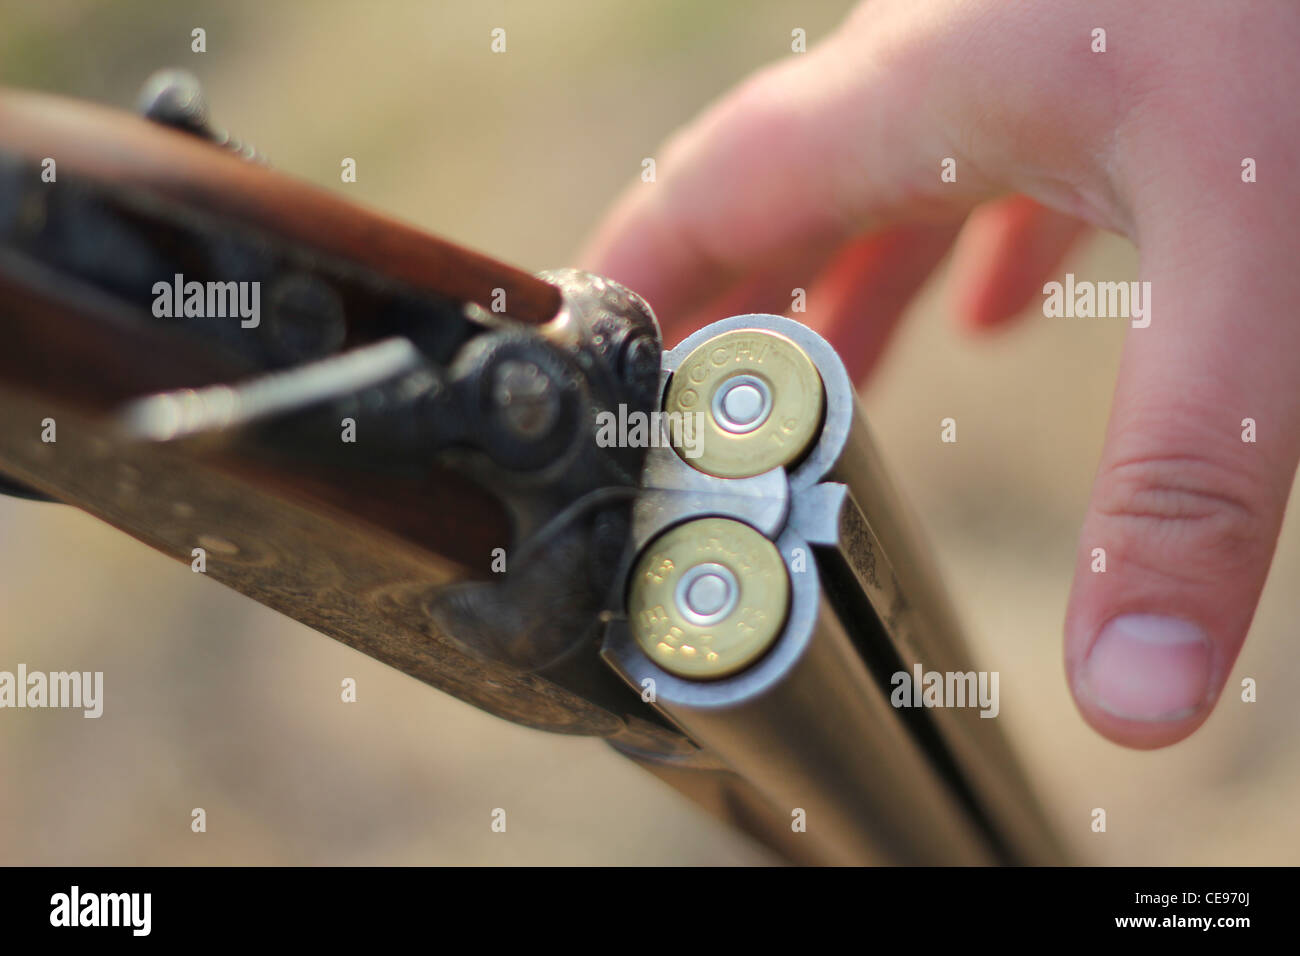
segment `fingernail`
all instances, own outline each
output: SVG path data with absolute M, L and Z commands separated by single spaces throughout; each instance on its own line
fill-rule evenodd
M 1115 618 L 1103 627 L 1092 647 L 1083 668 L 1082 688 L 1100 708 L 1115 716 L 1129 720 L 1156 722 L 1174 721 L 1191 715 L 1202 707 L 1208 697 L 1211 658 L 1209 641 L 1199 627 L 1184 619 L 1133 613 Z

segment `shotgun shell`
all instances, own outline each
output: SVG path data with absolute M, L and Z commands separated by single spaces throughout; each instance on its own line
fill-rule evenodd
M 825 405 L 824 387 L 819 373 L 803 349 L 783 335 L 763 330 L 737 329 L 715 336 L 694 349 L 676 370 L 667 389 L 665 411 L 690 416 L 699 412 L 703 430 L 698 441 L 689 445 L 679 440 L 674 446 L 684 460 L 698 470 L 722 478 L 744 478 L 798 462 L 820 433 Z
M 656 664 L 674 675 L 699 680 L 715 679 L 736 673 L 763 656 L 784 628 L 789 606 L 790 584 L 784 561 L 773 543 L 749 526 L 731 519 L 705 518 L 684 523 L 662 534 L 641 553 L 633 573 L 628 600 L 629 620 L 639 645 Z

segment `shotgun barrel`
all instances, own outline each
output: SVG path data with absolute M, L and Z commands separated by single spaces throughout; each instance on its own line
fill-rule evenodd
M 713 773 L 731 774 L 736 821 L 767 821 L 751 828 L 773 845 L 787 845 L 792 816 L 806 827 L 808 856 L 819 862 L 1004 863 L 1059 864 L 1066 858 L 996 720 L 997 703 L 981 697 L 980 688 L 997 690 L 996 676 L 977 670 L 912 519 L 886 473 L 845 368 L 830 345 L 801 323 L 774 315 L 744 315 L 712 323 L 664 355 L 662 389 L 665 411 L 701 415 L 702 443 L 651 450 L 634 530 L 641 551 L 629 579 L 626 620 L 611 627 L 603 653 L 634 688 L 653 687 L 658 706 L 720 761 Z M 922 674 L 943 674 L 961 698 L 919 707 Z M 752 537 L 768 545 L 778 566 L 774 574 Z M 692 778 L 663 768 L 666 777 L 689 788 Z M 734 668 L 737 643 L 751 662 Z M 659 763 L 683 765 L 679 756 Z

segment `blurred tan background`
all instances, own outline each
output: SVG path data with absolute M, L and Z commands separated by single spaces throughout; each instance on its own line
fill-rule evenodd
M 0 498 L 0 669 L 103 670 L 106 712 L 97 722 L 70 711 L 0 710 L 0 864 L 132 864 L 752 864 L 773 860 L 595 741 L 547 736 L 491 718 L 255 604 L 72 509 Z M 501 258 L 533 269 L 569 265 L 583 235 L 668 132 L 749 71 L 789 52 L 790 29 L 804 27 L 811 44 L 832 29 L 850 3 L 765 0 L 705 4 L 682 0 L 375 0 L 227 0 L 181 4 L 156 0 L 0 2 L 0 81 L 128 106 L 153 68 L 183 65 L 204 80 L 216 121 L 256 144 L 280 168 Z M 1217 712 L 1193 739 L 1160 753 L 1127 752 L 1098 738 L 1078 718 L 1063 681 L 1060 631 L 1077 534 L 1102 437 L 1124 323 L 1032 317 L 1010 331 L 977 342 L 954 333 L 945 315 L 941 275 L 917 304 L 865 398 L 879 443 L 925 524 L 985 667 L 1002 671 L 1002 718 L 1068 839 L 1095 862 L 1143 864 L 1300 863 L 1297 620 L 1300 616 L 1300 522 L 1292 511 L 1252 634 Z M 1115 237 L 1096 237 L 1066 267 L 1082 276 L 1136 279 L 1136 254 Z M 358 183 L 343 188 L 337 175 L 342 156 L 358 159 Z M 957 417 L 960 442 L 941 446 L 938 422 Z M 508 54 L 489 54 L 489 31 L 507 28 Z M 339 703 L 341 678 L 357 678 L 359 703 Z M 1241 677 L 1259 680 L 1259 702 L 1240 703 Z M 190 808 L 207 809 L 208 833 L 190 833 Z M 1108 833 L 1090 833 L 1091 808 L 1108 810 Z M 208 53 L 190 53 L 190 29 L 206 28 Z M 508 832 L 491 833 L 490 812 L 507 809 Z

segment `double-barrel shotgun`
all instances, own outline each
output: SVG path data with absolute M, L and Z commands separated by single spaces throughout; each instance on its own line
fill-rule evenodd
M 0 479 L 6 492 L 70 503 L 188 564 L 202 556 L 207 574 L 252 598 L 493 715 L 548 732 L 595 736 L 793 863 L 1043 864 L 1067 859 L 998 723 L 976 700 L 985 689 L 936 574 L 873 445 L 852 382 L 831 346 L 801 323 L 774 314 L 723 317 L 665 352 L 650 304 L 616 282 L 572 269 L 529 274 L 383 217 L 271 169 L 253 149 L 213 126 L 194 78 L 167 71 L 151 80 L 135 113 L 40 94 L 0 90 Z M 924 706 L 932 672 L 965 697 L 964 706 Z

